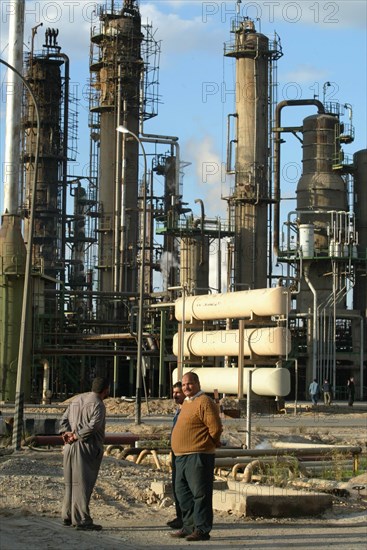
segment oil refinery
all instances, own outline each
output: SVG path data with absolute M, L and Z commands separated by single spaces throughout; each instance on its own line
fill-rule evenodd
M 222 62 L 235 62 L 235 112 L 227 112 L 225 171 L 235 183 L 226 196 L 218 196 L 228 215 L 207 217 L 204 202 L 199 198 L 200 217 L 186 201 L 179 136 L 147 134 L 146 122 L 159 115 L 158 71 L 160 47 L 151 24 L 143 24 L 138 0 L 109 1 L 98 7 L 98 23 L 90 28 L 88 99 L 89 103 L 89 162 L 78 176 L 72 168 L 79 147 L 75 99 L 69 85 L 72 62 L 58 30 L 39 23 L 33 29 L 30 51 L 23 52 L 24 2 L 18 0 L 9 19 L 8 80 L 15 90 L 6 105 L 6 130 L 4 196 L 0 235 L 0 402 L 14 402 L 21 381 L 26 402 L 48 403 L 88 389 L 94 375 L 110 377 L 113 395 L 170 397 L 175 369 L 205 369 L 206 390 L 237 394 L 237 371 L 253 369 L 256 394 L 265 396 L 307 399 L 310 381 L 331 381 L 336 399 L 345 399 L 346 379 L 354 377 L 357 399 L 366 399 L 367 221 L 367 150 L 356 150 L 351 158 L 342 148 L 355 140 L 351 105 L 315 98 L 277 100 L 277 67 L 288 57 L 277 34 L 270 38 L 259 31 L 259 22 L 239 13 L 231 18 Z M 288 210 L 282 199 L 282 156 L 284 140 L 290 134 L 297 138 L 302 154 L 302 173 L 295 190 L 296 209 Z M 306 107 L 310 113 L 293 126 L 283 126 L 284 113 Z M 41 51 L 33 47 L 35 34 L 45 33 Z M 217 288 L 210 287 L 210 271 L 217 271 Z M 164 272 L 158 289 L 156 275 Z M 246 394 L 246 378 L 241 383 Z

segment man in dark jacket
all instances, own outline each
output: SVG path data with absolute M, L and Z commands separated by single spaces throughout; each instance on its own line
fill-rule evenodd
M 355 398 L 355 388 L 354 377 L 350 377 L 347 382 L 347 388 L 348 402 L 348 406 L 353 406 L 353 405 Z
M 167 525 L 173 529 L 177 529 L 181 528 L 183 524 L 182 519 L 182 514 L 178 500 L 175 488 L 176 470 L 176 459 L 175 454 L 171 450 L 172 481 L 172 488 L 176 511 L 176 516 L 174 519 L 167 522 Z M 178 418 L 181 408 L 181 406 L 185 398 L 185 396 L 182 390 L 182 386 L 181 382 L 176 382 L 173 386 L 173 399 L 177 407 L 173 420 L 172 429 L 174 428 Z

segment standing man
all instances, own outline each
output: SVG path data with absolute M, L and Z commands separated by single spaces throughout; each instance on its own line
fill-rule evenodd
M 91 391 L 76 396 L 70 403 L 61 420 L 60 429 L 65 445 L 63 459 L 65 490 L 62 512 L 63 525 L 68 526 L 74 525 L 78 530 L 89 530 L 100 531 L 103 526 L 94 524 L 89 511 L 89 504 L 93 489 L 95 485 L 103 456 L 103 449 L 105 430 L 105 422 L 106 410 L 103 401 L 109 394 L 109 382 L 104 378 L 94 378 Z
M 311 397 L 311 400 L 313 405 L 317 405 L 317 404 L 319 397 L 320 391 L 320 387 L 316 379 L 314 379 L 311 383 L 309 387 L 309 393 Z
M 171 451 L 172 481 L 172 488 L 174 499 L 176 511 L 176 517 L 172 520 L 167 522 L 167 525 L 173 529 L 178 529 L 182 528 L 183 524 L 182 519 L 182 514 L 178 500 L 175 488 L 176 470 L 176 459 L 175 455 L 173 451 Z M 173 420 L 172 431 L 175 426 L 181 409 L 181 406 L 185 398 L 185 396 L 182 390 L 182 382 L 178 382 L 173 385 L 173 399 L 176 403 L 177 407 Z
M 348 406 L 353 406 L 353 405 L 355 398 L 355 388 L 354 377 L 350 377 L 347 382 L 347 388 L 348 402 Z
M 325 379 L 323 384 L 322 391 L 323 389 L 324 404 L 327 405 L 331 405 L 332 396 L 332 392 L 331 385 L 327 379 Z
M 189 541 L 205 541 L 210 539 L 210 533 L 213 523 L 213 516 L 212 501 L 215 455 L 215 449 L 220 446 L 220 436 L 222 432 L 222 426 L 217 405 L 200 389 L 200 382 L 196 373 L 190 372 L 182 377 L 182 389 L 185 396 L 177 422 L 172 432 L 172 448 L 176 458 L 176 477 L 175 481 L 176 491 L 183 517 L 183 528 L 170 535 L 175 538 L 185 538 Z

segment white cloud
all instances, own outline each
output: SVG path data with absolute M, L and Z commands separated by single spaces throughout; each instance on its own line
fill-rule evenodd
M 288 72 L 284 74 L 286 82 L 291 82 L 293 81 L 299 84 L 320 80 L 327 79 L 327 71 L 316 67 L 312 65 L 301 64 L 294 70 Z
M 142 23 L 147 21 L 152 22 L 153 26 L 156 31 L 155 38 L 162 41 L 162 51 L 171 57 L 175 55 L 185 54 L 189 52 L 197 51 L 210 53 L 222 50 L 222 31 L 209 22 L 204 23 L 201 13 L 193 17 L 183 18 L 175 13 L 166 13 L 162 11 L 154 4 L 141 4 Z
M 212 217 L 214 212 L 217 215 L 225 215 L 225 203 L 221 198 L 221 191 L 226 181 L 225 167 L 217 150 L 212 136 L 206 135 L 202 139 L 194 138 L 187 142 L 185 148 L 185 156 L 191 160 L 194 167 L 195 173 L 195 190 L 191 190 L 197 195 L 193 198 L 200 198 L 203 200 L 206 214 Z

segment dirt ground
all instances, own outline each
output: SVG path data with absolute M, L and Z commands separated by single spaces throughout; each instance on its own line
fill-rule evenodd
M 332 510 L 319 518 L 247 518 L 231 512 L 215 511 L 214 526 L 210 542 L 191 543 L 171 538 L 166 522 L 175 515 L 171 499 L 155 494 L 151 488 L 151 481 L 170 481 L 168 456 L 161 457 L 161 471 L 148 456 L 141 464 L 120 458 L 118 450 L 114 449 L 104 459 L 91 502 L 91 513 L 95 522 L 103 525 L 103 531 L 96 533 L 84 533 L 60 524 L 60 510 L 63 493 L 62 448 L 24 448 L 16 453 L 4 446 L 0 450 L 0 550 L 39 550 L 66 547 L 70 550 L 111 549 L 179 549 L 191 546 L 238 549 L 242 548 L 275 549 L 287 546 L 304 549 L 319 545 L 347 550 L 365 549 L 367 527 L 366 504 L 366 490 L 335 491 Z M 271 445 L 272 441 L 360 445 L 366 451 L 366 431 L 360 428 L 342 428 L 337 416 L 367 419 L 367 412 L 355 409 L 352 413 L 345 409 L 334 408 L 324 412 L 320 408 L 317 429 L 300 425 L 293 429 L 287 424 L 282 428 L 256 426 L 256 415 L 253 420 L 252 447 L 260 445 L 265 441 Z M 143 422 L 140 426 L 129 423 L 108 425 L 108 431 L 146 434 L 168 439 L 174 406 L 170 400 L 162 401 L 149 402 L 150 419 L 160 415 L 153 425 L 145 416 L 147 411 L 142 408 Z M 226 418 L 224 422 L 223 438 L 231 447 L 244 445 L 244 432 L 238 428 L 238 423 Z M 107 405 L 108 415 L 120 414 L 128 419 L 134 416 L 134 404 L 109 398 Z M 335 482 L 338 488 L 367 487 L 367 473 L 346 483 Z M 322 427 L 322 417 L 336 419 L 332 428 Z M 313 413 L 304 409 L 301 417 L 305 420 Z

